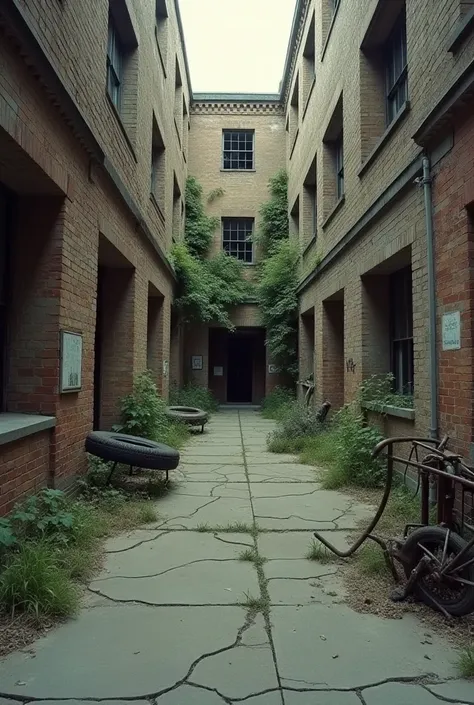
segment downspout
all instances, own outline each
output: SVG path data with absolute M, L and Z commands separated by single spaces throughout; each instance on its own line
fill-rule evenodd
M 434 242 L 432 189 L 432 178 L 429 158 L 425 156 L 422 161 L 423 169 L 422 183 L 424 192 L 425 220 L 426 225 L 427 251 L 428 292 L 429 300 L 429 368 L 430 390 L 430 424 L 429 433 L 431 438 L 438 438 L 438 421 L 437 408 L 438 388 L 437 365 L 436 324 L 436 296 Z

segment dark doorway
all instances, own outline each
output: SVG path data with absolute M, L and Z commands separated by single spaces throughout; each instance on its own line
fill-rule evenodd
M 250 335 L 236 333 L 229 336 L 228 343 L 228 367 L 229 373 L 227 379 L 227 401 L 230 403 L 252 403 L 253 395 L 253 380 L 255 337 Z

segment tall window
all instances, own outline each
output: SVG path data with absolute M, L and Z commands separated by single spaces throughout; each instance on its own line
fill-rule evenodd
M 407 73 L 407 52 L 406 29 L 406 16 L 404 11 L 397 22 L 390 35 L 385 47 L 386 55 L 386 113 L 387 125 L 393 121 L 405 103 L 408 96 Z
M 254 170 L 254 130 L 223 130 L 223 170 Z
M 336 189 L 337 201 L 344 195 L 344 155 L 343 134 L 342 131 L 340 135 L 334 144 L 335 172 L 336 170 Z
M 117 110 L 120 110 L 122 82 L 123 76 L 123 63 L 124 53 L 112 16 L 109 15 L 108 37 L 107 60 L 107 89 L 110 97 Z
M 253 245 L 252 241 L 253 225 L 254 221 L 250 218 L 223 218 L 223 249 L 227 254 L 247 263 L 253 263 Z
M 395 392 L 401 394 L 413 394 L 414 385 L 413 338 L 412 276 L 411 267 L 407 267 L 396 272 L 390 276 L 390 301 L 391 347 L 391 370 L 394 377 Z

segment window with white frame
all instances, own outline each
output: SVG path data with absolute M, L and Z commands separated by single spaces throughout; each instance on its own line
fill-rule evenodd
M 111 14 L 109 14 L 108 36 L 107 59 L 107 89 L 109 96 L 117 110 L 120 111 L 122 89 L 124 52 L 120 39 L 117 32 L 116 26 Z
M 252 239 L 254 222 L 253 218 L 222 218 L 223 248 L 226 253 L 245 263 L 250 264 L 253 262 L 253 244 Z
M 254 149 L 255 135 L 254 130 L 223 130 L 223 170 L 254 170 Z

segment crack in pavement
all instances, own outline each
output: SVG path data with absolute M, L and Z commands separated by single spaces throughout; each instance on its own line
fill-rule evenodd
M 278 576 L 267 578 L 268 582 L 275 580 L 290 580 L 288 581 L 296 580 L 303 581 L 314 580 L 318 580 L 321 578 L 337 575 L 338 570 L 334 572 L 322 574 L 317 576 L 299 577 L 290 577 L 286 576 L 282 577 Z
M 223 543 L 231 545 L 242 546 L 253 548 L 253 544 L 239 541 L 231 541 L 223 538 L 217 535 L 217 533 L 213 533 L 212 535 L 214 539 Z
M 122 553 L 132 550 L 144 544 L 155 541 L 163 536 L 168 535 L 172 531 L 168 530 L 160 533 L 153 537 L 141 540 L 135 544 L 131 546 L 122 549 L 110 550 L 106 550 L 104 553 L 107 555 Z
M 238 558 L 208 558 L 204 559 L 197 559 L 175 566 L 169 568 L 157 573 L 141 575 L 112 575 L 102 578 L 98 578 L 90 582 L 95 583 L 104 582 L 110 580 L 115 580 L 122 579 L 129 580 L 140 579 L 155 578 L 194 564 L 210 562 L 238 562 Z
M 148 607 L 220 607 L 240 607 L 246 610 L 246 605 L 242 602 L 238 602 L 218 603 L 214 602 L 210 603 L 178 603 L 160 602 L 160 603 L 148 601 L 136 598 L 114 598 L 101 591 L 87 586 L 86 590 L 91 593 L 104 598 L 116 604 L 131 604 L 142 605 Z

